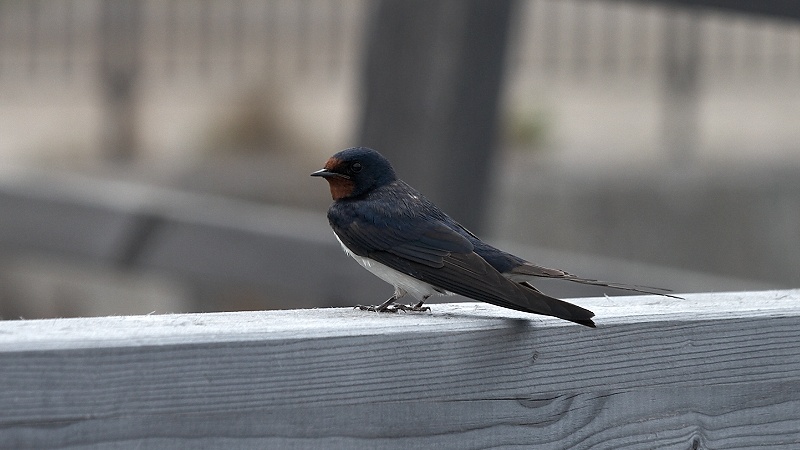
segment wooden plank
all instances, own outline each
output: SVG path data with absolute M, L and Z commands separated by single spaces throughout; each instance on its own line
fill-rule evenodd
M 597 330 L 478 303 L 441 304 L 426 314 L 379 314 L 347 309 L 331 309 L 119 317 L 0 322 L 0 448 L 82 448 L 94 446 L 181 448 L 198 446 L 324 448 L 480 448 L 509 445 L 534 445 L 538 448 L 796 448 L 800 441 L 800 307 L 800 290 L 740 293 L 694 294 L 684 301 L 650 296 L 582 299 L 576 302 L 597 312 Z

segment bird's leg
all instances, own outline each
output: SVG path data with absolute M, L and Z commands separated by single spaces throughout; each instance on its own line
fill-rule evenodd
M 374 305 L 357 305 L 353 308 L 357 308 L 363 310 L 377 312 L 397 312 L 398 308 L 394 304 L 396 300 L 402 296 L 396 293 L 387 300 L 381 304 L 376 306 Z
M 397 312 L 396 308 L 391 308 L 394 304 L 398 297 L 395 294 L 383 303 L 374 308 L 375 311 L 380 312 Z
M 395 305 L 395 310 L 409 311 L 420 312 L 430 311 L 430 307 L 423 306 L 424 301 L 425 301 L 431 296 L 425 296 L 424 298 L 415 304 L 411 305 L 405 305 L 399 304 Z
M 412 308 L 413 311 L 418 311 L 422 312 L 432 310 L 427 306 L 423 306 L 424 301 L 427 300 L 428 296 L 427 295 L 424 299 L 415 304 Z

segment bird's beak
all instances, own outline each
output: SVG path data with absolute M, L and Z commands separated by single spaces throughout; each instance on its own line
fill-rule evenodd
M 323 168 L 310 174 L 310 176 L 315 176 L 327 178 L 338 177 L 336 178 L 350 179 L 350 177 L 346 175 Z

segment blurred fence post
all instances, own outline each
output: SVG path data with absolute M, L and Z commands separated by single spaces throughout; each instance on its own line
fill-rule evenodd
M 103 85 L 103 99 L 105 106 L 101 135 L 102 153 L 112 160 L 128 160 L 135 156 L 137 144 L 136 104 L 134 95 L 135 85 L 140 63 L 139 53 L 140 7 L 141 2 L 124 0 L 107 0 L 102 2 L 101 25 L 100 29 L 101 37 L 100 78 Z
M 504 66 L 506 42 L 513 0 L 427 1 L 384 0 L 378 6 L 367 40 L 367 54 L 364 69 L 365 102 L 362 114 L 359 144 L 376 148 L 392 160 L 400 176 L 438 203 L 458 220 L 476 231 L 482 227 L 498 118 L 497 109 Z

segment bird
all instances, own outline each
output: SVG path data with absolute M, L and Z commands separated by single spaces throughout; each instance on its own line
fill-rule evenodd
M 379 312 L 430 311 L 423 303 L 433 295 L 457 294 L 476 300 L 514 310 L 555 317 L 589 327 L 595 328 L 593 311 L 544 294 L 533 285 L 537 279 L 548 278 L 672 297 L 666 289 L 606 282 L 578 277 L 568 272 L 538 265 L 489 245 L 449 216 L 410 185 L 398 178 L 390 162 L 377 151 L 366 147 L 353 147 L 341 151 L 330 157 L 323 168 L 310 174 L 327 180 L 333 202 L 327 213 L 327 218 L 336 238 L 345 252 L 366 269 L 395 287 L 393 295 L 383 303 L 369 306 L 357 305 L 360 309 Z M 407 305 L 399 302 L 407 293 L 417 301 Z

